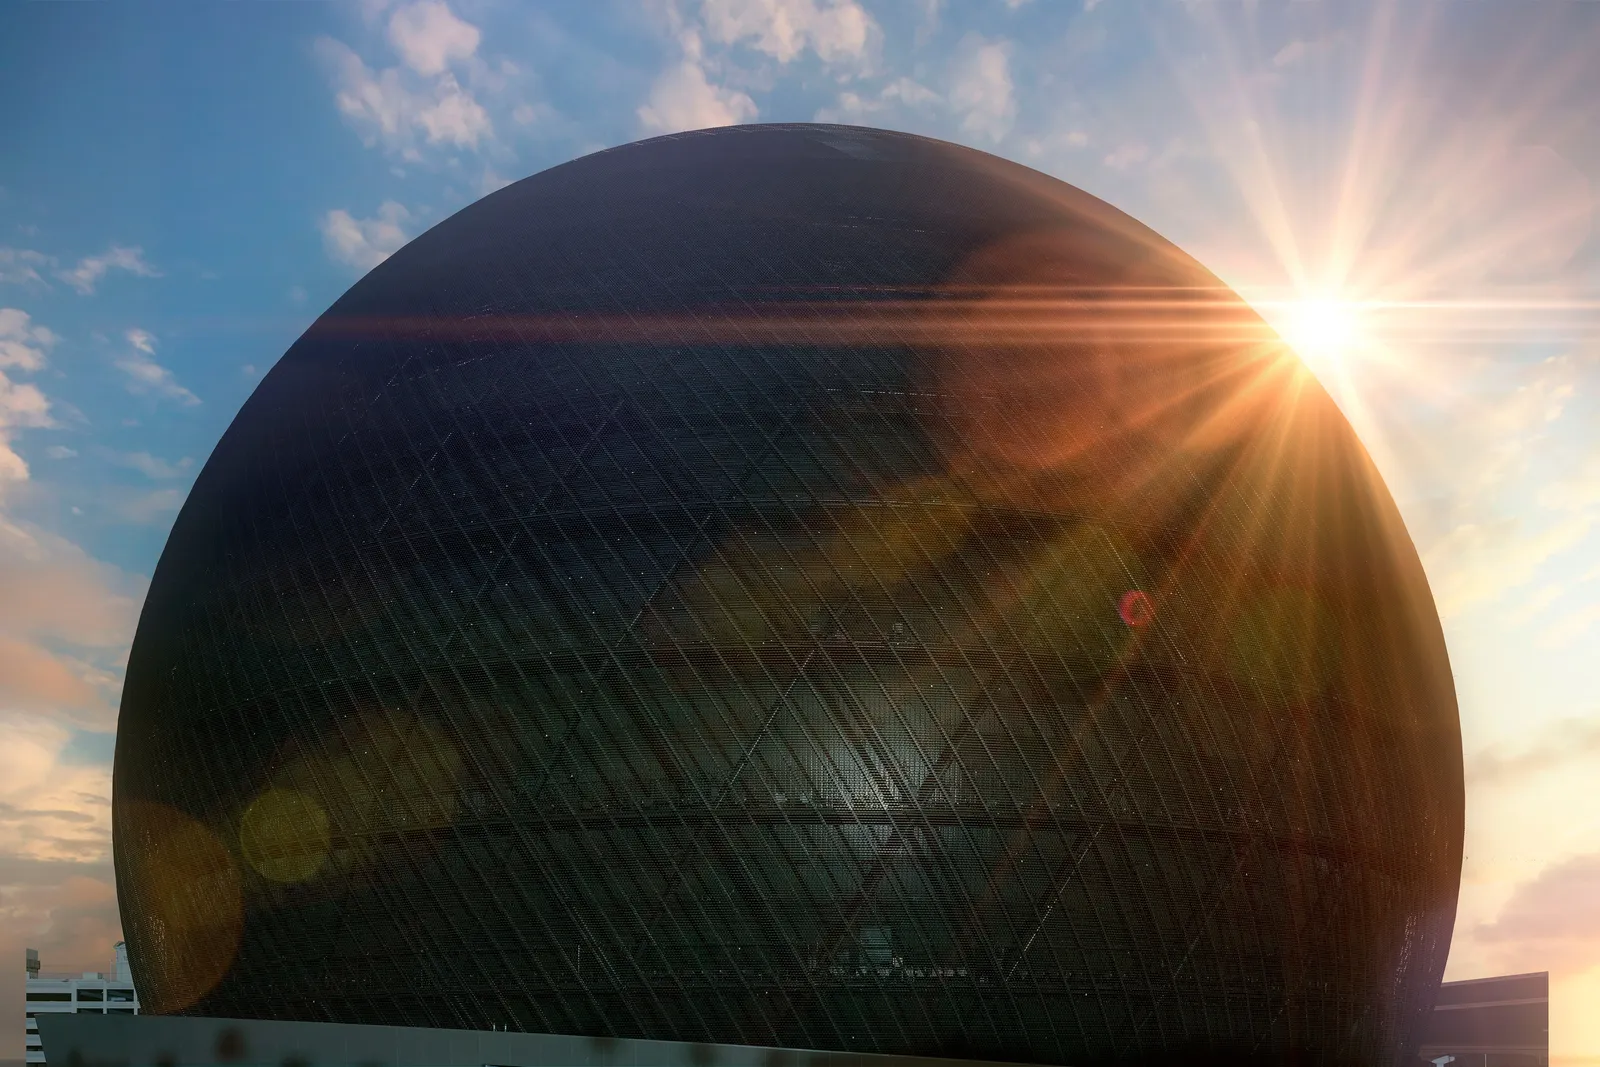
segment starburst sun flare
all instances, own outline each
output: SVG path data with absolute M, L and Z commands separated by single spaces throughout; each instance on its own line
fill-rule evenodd
M 1367 342 L 1363 304 L 1334 295 L 1314 294 L 1288 301 L 1271 311 L 1281 335 L 1312 371 L 1322 377 L 1339 373 Z

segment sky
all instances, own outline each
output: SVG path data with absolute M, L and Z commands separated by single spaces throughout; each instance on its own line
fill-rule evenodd
M 967 144 L 1041 169 L 1112 203 L 1171 239 L 1244 294 L 1294 342 L 1358 429 L 1400 505 L 1440 606 L 1460 700 L 1468 787 L 1466 856 L 1448 979 L 1549 969 L 1555 1063 L 1600 1063 L 1600 310 L 1600 4 L 1410 0 L 600 0 L 539 4 L 502 0 L 377 0 L 346 4 L 0 5 L 0 195 L 0 961 L 39 947 L 48 970 L 106 969 L 119 928 L 110 863 L 110 768 L 122 672 L 148 578 L 194 475 L 262 374 L 346 287 L 405 242 L 491 190 L 577 156 L 659 133 L 740 122 L 823 120 L 905 130 Z M 21 1055 L 21 1012 L 0 1012 L 0 1059 Z M 20 966 L 0 968 L 0 1001 L 20 999 Z

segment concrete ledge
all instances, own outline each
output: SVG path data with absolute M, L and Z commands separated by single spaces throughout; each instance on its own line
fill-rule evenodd
M 979 1067 L 985 1061 L 973 1061 L 683 1042 L 369 1025 L 198 1018 L 140 1015 L 115 1016 L 82 1013 L 39 1016 L 41 1041 L 50 1067 L 353 1067 L 956 1067 Z

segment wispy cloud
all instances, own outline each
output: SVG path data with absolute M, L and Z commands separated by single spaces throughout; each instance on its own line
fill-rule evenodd
M 1418 511 L 1411 519 L 1441 614 L 1449 619 L 1479 604 L 1488 604 L 1535 581 L 1548 563 L 1585 544 L 1600 521 L 1600 479 L 1588 468 L 1565 465 L 1550 446 L 1573 420 L 1568 417 L 1584 374 L 1584 365 L 1567 354 L 1513 370 L 1492 401 L 1441 391 L 1435 401 L 1449 413 L 1415 448 L 1405 447 L 1394 456 L 1408 478 L 1428 477 L 1437 484 L 1439 518 Z M 1533 508 L 1508 498 L 1535 475 L 1547 480 Z M 1507 616 L 1510 622 L 1526 621 L 1520 610 Z M 1447 464 L 1448 474 L 1433 469 Z
M 4 496 L 7 484 L 26 481 L 30 475 L 28 465 L 11 446 L 17 431 L 29 428 L 41 428 L 53 426 L 50 401 L 34 383 L 17 381 L 7 375 L 6 369 L 22 372 L 37 371 L 45 365 L 45 351 L 56 343 L 56 335 L 47 328 L 34 324 L 27 313 L 15 308 L 0 309 L 0 499 Z
M 40 269 L 47 269 L 53 261 L 50 257 L 36 251 L 11 247 L 0 247 L 0 283 L 43 285 L 43 279 L 40 273 Z
M 700 11 L 707 37 L 721 45 L 744 44 L 786 65 L 810 49 L 825 63 L 863 60 L 878 29 L 872 17 L 854 0 L 716 0 L 705 0 Z
M 84 719 L 104 727 L 114 722 L 110 695 L 99 684 L 114 680 L 80 660 L 37 643 L 0 634 L 0 703 L 9 708 Z
M 342 209 L 331 210 L 324 215 L 320 225 L 326 250 L 333 260 L 364 272 L 376 266 L 408 241 L 404 227 L 411 219 L 411 213 L 400 203 L 390 200 L 381 204 L 376 216 L 360 220 Z
M 131 639 L 144 581 L 94 559 L 72 542 L 35 526 L 0 518 L 0 604 L 0 689 L 5 707 L 64 719 L 81 726 L 107 730 L 115 719 L 115 695 L 118 684 L 117 659 Z
M 909 77 L 900 77 L 889 82 L 875 93 L 852 90 L 841 90 L 835 105 L 820 109 L 815 116 L 815 121 L 851 124 L 860 124 L 867 120 L 893 115 L 903 121 L 907 115 L 918 112 L 925 113 L 944 102 L 938 93 Z
M 63 971 L 102 970 L 108 964 L 120 930 L 110 859 L 110 763 L 84 762 L 71 756 L 75 731 L 63 723 L 11 711 L 0 711 L 0 731 L 7 740 L 0 748 L 0 951 L 16 957 L 25 946 L 39 949 L 46 969 Z
M 1540 645 L 1552 648 L 1565 648 L 1587 635 L 1600 621 L 1600 601 L 1594 601 L 1568 612 L 1545 629 L 1540 635 Z
M 126 330 L 125 339 L 131 350 L 114 359 L 114 365 L 127 376 L 126 386 L 130 392 L 151 394 L 172 399 L 189 406 L 199 404 L 201 399 L 177 381 L 169 369 L 157 363 L 154 358 L 156 338 L 148 332 L 137 328 Z
M 855 0 L 706 0 L 700 5 L 698 18 L 684 18 L 673 4 L 664 8 L 676 57 L 662 68 L 643 103 L 635 110 L 641 129 L 648 133 L 667 133 L 753 122 L 761 110 L 738 79 L 728 79 L 730 49 L 748 49 L 785 67 L 810 54 L 843 79 L 866 71 L 872 64 L 882 33 L 870 14 Z
M 1462 522 L 1427 548 L 1424 557 L 1439 612 L 1448 619 L 1476 604 L 1493 601 L 1507 592 L 1525 586 L 1546 562 L 1582 543 L 1596 523 L 1591 515 L 1576 515 L 1532 531 L 1525 530 L 1525 524 L 1517 518 L 1507 517 Z
M 1480 925 L 1475 930 L 1476 939 L 1497 951 L 1507 968 L 1578 972 L 1600 965 L 1600 852 L 1575 856 L 1548 867 L 1516 889 L 1494 921 Z
M 74 268 L 58 272 L 58 276 L 84 295 L 92 294 L 98 282 L 110 271 L 119 270 L 143 277 L 160 277 L 159 272 L 144 259 L 142 247 L 134 246 L 114 246 L 103 253 L 84 257 Z
M 451 63 L 469 58 L 476 52 L 481 38 L 480 29 L 456 15 L 447 4 L 436 0 L 424 0 L 398 8 L 391 16 L 388 27 L 388 40 L 408 67 L 420 75 L 436 76 L 445 72 Z
M 46 352 L 58 342 L 59 338 L 48 328 L 33 324 L 28 313 L 16 308 L 0 308 L 0 368 L 13 368 L 26 371 L 42 370 L 46 360 Z
M 1600 506 L 1600 452 L 1596 452 L 1576 468 L 1551 482 L 1539 493 L 1539 502 L 1548 508 L 1572 511 Z
M 168 520 L 168 516 L 176 512 L 184 501 L 185 493 L 183 489 L 168 487 L 132 494 L 119 494 L 109 499 L 110 509 L 120 521 L 138 525 L 145 525 Z
M 1537 590 L 1514 610 L 1507 614 L 1506 621 L 1513 626 L 1522 626 L 1541 614 L 1551 605 L 1561 599 L 1566 592 L 1566 586 L 1560 583 L 1548 583 Z
M 949 98 L 952 108 L 960 117 L 960 128 L 967 134 L 998 142 L 1009 132 L 1015 120 L 1017 108 L 1009 66 L 1011 47 L 1008 42 L 988 40 L 975 33 L 966 36 L 958 47 L 958 54 L 953 66 Z
M 1114 170 L 1126 170 L 1148 159 L 1150 155 L 1149 147 L 1141 141 L 1125 141 L 1101 158 L 1103 165 Z
M 341 112 L 352 122 L 369 146 L 382 145 L 408 159 L 421 159 L 417 149 L 419 138 L 424 144 L 476 149 L 493 134 L 493 125 L 487 113 L 471 92 L 462 87 L 454 74 L 447 72 L 423 86 L 413 86 L 399 67 L 373 72 L 350 47 L 328 37 L 318 41 L 318 50 L 331 71 L 336 84 L 336 102 Z
M 758 107 L 747 93 L 713 84 L 709 81 L 704 67 L 697 60 L 686 59 L 664 70 L 653 84 L 647 101 L 636 110 L 641 128 L 650 133 L 666 133 L 731 125 L 754 120 L 758 114 Z
M 72 972 L 105 969 L 111 960 L 114 942 L 121 939 L 121 929 L 109 859 L 40 861 L 0 854 L 0 952 L 8 958 L 19 958 L 25 946 L 39 949 L 45 969 Z M 38 838 L 41 831 L 58 838 L 51 828 L 26 812 L 16 815 L 0 814 L 0 823 L 10 823 L 15 829 L 0 829 L 0 841 L 8 837 Z M 90 773 L 80 768 L 64 772 L 59 779 L 64 788 L 84 783 Z M 98 850 L 104 855 L 109 847 L 109 830 L 101 829 Z M 53 788 L 58 779 L 54 773 L 44 779 Z
M 459 79 L 467 74 L 493 84 L 494 74 L 476 55 L 482 36 L 479 28 L 456 15 L 442 0 L 421 0 L 395 9 L 388 19 L 387 39 L 401 63 L 375 71 L 349 46 L 332 38 L 320 38 L 315 46 L 334 83 L 336 104 L 369 146 L 380 146 L 409 160 L 421 160 L 421 145 L 480 149 L 494 139 L 494 123 L 473 90 Z
M 190 473 L 193 466 L 193 457 L 184 457 L 173 463 L 155 456 L 146 451 L 120 452 L 104 448 L 98 453 L 111 463 L 137 471 L 154 480 L 163 480 L 182 477 Z
M 699 24 L 683 19 L 675 6 L 670 5 L 665 9 L 678 58 L 663 68 L 652 85 L 647 98 L 635 111 L 642 131 L 649 133 L 667 133 L 724 126 L 753 121 L 760 112 L 753 99 L 741 90 L 717 84 L 710 74 Z
M 69 540 L 39 527 L 0 517 L 0 600 L 8 609 L 0 615 L 0 632 L 70 643 L 83 647 L 117 649 L 131 641 L 144 580 L 97 560 Z
M 1600 755 L 1600 718 L 1567 719 L 1543 731 L 1528 745 L 1519 749 L 1509 750 L 1502 746 L 1481 751 L 1468 759 L 1466 769 L 1469 781 L 1475 786 L 1500 785 L 1521 783 L 1559 767 Z

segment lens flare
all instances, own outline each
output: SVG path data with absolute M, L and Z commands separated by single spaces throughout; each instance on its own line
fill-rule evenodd
M 256 872 L 271 881 L 289 883 L 306 881 L 317 873 L 327 855 L 330 841 L 328 817 L 321 805 L 305 794 L 291 789 L 268 788 L 247 807 L 241 820 L 240 839 L 241 849 L 247 861 Z
M 243 925 L 243 905 L 239 875 L 229 851 L 207 825 L 175 809 L 151 802 L 127 801 L 120 812 L 124 840 L 137 843 L 128 866 L 128 884 L 137 886 L 147 912 L 137 953 L 140 969 L 140 999 L 148 1004 L 145 1010 L 166 1013 L 181 1011 L 199 1001 L 218 984 L 234 963 Z
M 1359 303 L 1327 295 L 1316 295 L 1289 302 L 1275 315 L 1284 338 L 1313 372 L 1322 376 L 1339 370 L 1364 344 L 1363 311 Z
M 1145 592 L 1135 589 L 1124 593 L 1118 601 L 1118 613 L 1124 623 L 1130 627 L 1137 629 L 1147 625 L 1154 619 L 1154 604 Z

